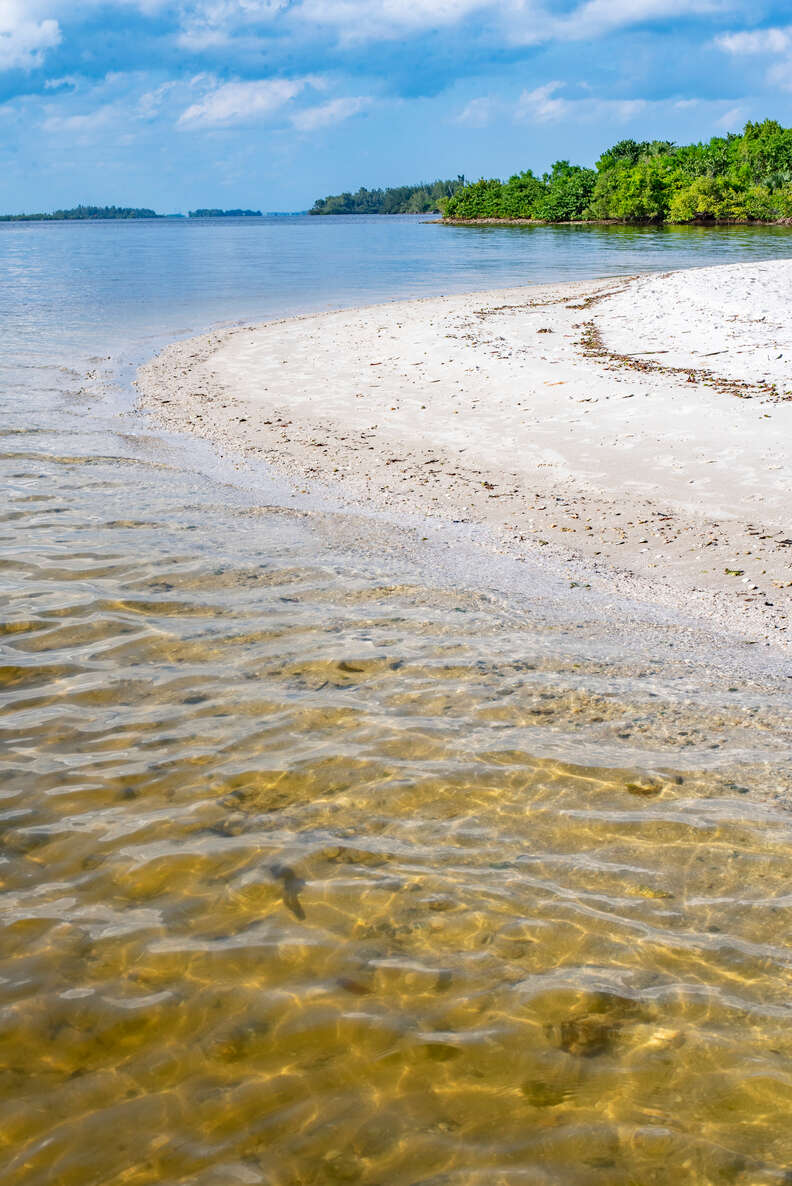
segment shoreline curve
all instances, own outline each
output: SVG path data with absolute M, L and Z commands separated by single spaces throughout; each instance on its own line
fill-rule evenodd
M 788 314 L 792 260 L 422 298 L 220 330 L 170 345 L 138 372 L 139 405 L 164 428 L 205 437 L 228 459 L 260 460 L 299 485 L 329 486 L 349 508 L 367 507 L 485 525 L 498 549 L 519 557 L 551 556 L 568 565 L 583 595 L 588 581 L 643 600 L 679 608 L 752 640 L 789 647 L 792 600 L 792 317 Z

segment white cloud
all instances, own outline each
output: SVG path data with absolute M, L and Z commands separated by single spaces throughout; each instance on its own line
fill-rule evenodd
M 564 84 L 558 81 L 553 81 L 530 91 L 523 91 L 512 111 L 514 122 L 553 123 L 569 120 L 576 122 L 599 122 L 611 124 L 627 123 L 652 108 L 667 110 L 679 105 L 662 102 L 650 102 L 644 99 L 601 99 L 593 96 L 571 99 L 556 94 Z
M 290 10 L 290 17 L 336 30 L 342 43 L 397 38 L 414 32 L 445 28 L 459 23 L 475 13 L 506 42 L 514 44 L 537 44 L 549 41 L 585 40 L 617 29 L 656 20 L 678 19 L 716 13 L 734 8 L 733 0 L 585 0 L 569 13 L 559 16 L 549 0 L 472 0 L 302 0 Z
M 724 113 L 720 118 L 715 121 L 715 126 L 724 131 L 739 131 L 745 119 L 746 113 L 744 108 L 738 107 L 733 107 Z
M 177 39 L 179 46 L 192 52 L 200 52 L 229 44 L 237 31 L 271 22 L 288 7 L 288 0 L 204 0 L 182 11 L 182 30 Z
M 488 126 L 493 118 L 498 104 L 491 97 L 479 97 L 470 101 L 454 120 L 458 123 L 473 128 L 482 128 Z
M 365 96 L 337 98 L 319 106 L 307 108 L 294 114 L 291 120 L 292 124 L 299 130 L 305 132 L 310 132 L 329 125 L 335 125 L 358 113 L 371 103 L 370 97 Z
M 192 53 L 200 53 L 227 46 L 231 43 L 232 38 L 228 31 L 214 28 L 208 28 L 200 26 L 196 27 L 190 26 L 182 31 L 176 39 L 178 47 Z
M 314 25 L 334 27 L 342 41 L 348 43 L 379 39 L 392 39 L 413 32 L 447 27 L 458 23 L 473 12 L 497 8 L 491 0 L 303 0 L 293 11 L 296 18 Z M 515 1 L 508 0 L 508 7 Z
M 92 138 L 95 134 L 104 130 L 111 124 L 120 119 L 122 114 L 118 108 L 113 105 L 106 105 L 88 113 L 69 115 L 51 115 L 44 120 L 42 126 L 46 132 L 54 133 L 84 140 Z
M 167 96 L 176 88 L 177 84 L 171 81 L 162 84 L 153 90 L 143 93 L 140 97 L 137 104 L 137 114 L 144 119 L 152 119 L 158 115 Z
M 38 20 L 33 5 L 14 0 L 0 0 L 0 71 L 18 68 L 29 70 L 41 65 L 47 50 L 60 44 L 61 34 L 58 22 L 50 17 Z
M 201 23 L 209 27 L 223 27 L 231 25 L 252 24 L 271 19 L 288 7 L 287 0 L 200 0 L 200 2 L 181 6 L 185 12 L 185 19 L 195 24 Z
M 46 51 L 59 43 L 61 34 L 58 18 L 65 24 L 78 12 L 101 8 L 134 9 L 148 16 L 167 12 L 176 18 L 180 29 L 175 42 L 193 54 L 234 46 L 256 51 L 274 26 L 293 31 L 299 25 L 309 36 L 329 31 L 343 44 L 392 39 L 449 28 L 476 16 L 489 34 L 506 44 L 536 44 L 552 41 L 584 40 L 655 19 L 676 19 L 716 13 L 740 6 L 741 0 L 582 0 L 569 12 L 559 13 L 555 0 L 0 0 L 0 67 L 39 65 Z M 730 38 L 785 36 L 783 29 L 759 34 L 725 34 L 724 47 Z
M 715 43 L 720 49 L 735 56 L 756 55 L 783 59 L 773 63 L 766 72 L 765 80 L 768 85 L 784 91 L 792 91 L 792 25 L 789 26 L 727 33 L 716 38 Z
M 593 96 L 571 99 L 558 94 L 564 84 L 556 80 L 520 94 L 516 102 L 510 104 L 503 99 L 484 97 L 474 99 L 455 117 L 455 122 L 472 127 L 486 127 L 495 117 L 504 120 L 510 119 L 516 123 L 555 123 L 570 119 L 580 122 L 600 120 L 612 123 L 627 122 L 639 115 L 650 105 L 644 99 L 616 100 L 599 99 Z
M 577 40 L 625 26 L 633 25 L 657 19 L 667 20 L 671 18 L 711 14 L 733 6 L 722 0 L 588 0 L 556 25 L 557 31 Z
M 564 85 L 559 81 L 552 81 L 531 91 L 523 91 L 519 98 L 514 114 L 516 121 L 534 120 L 540 122 L 554 122 L 564 118 L 569 113 L 571 105 L 569 101 L 559 97 L 554 97 L 556 92 Z M 590 100 L 577 101 L 587 103 L 591 101 Z
M 517 45 L 533 45 L 556 41 L 562 42 L 590 40 L 620 29 L 648 23 L 654 20 L 680 19 L 715 13 L 733 5 L 726 0 L 587 0 L 565 15 L 557 16 L 548 8 L 527 0 L 507 0 L 506 4 L 495 5 L 502 16 L 501 28 L 507 40 Z
M 716 38 L 715 43 L 718 47 L 728 53 L 735 55 L 768 54 L 781 54 L 792 48 L 792 26 L 727 33 Z
M 48 79 L 44 83 L 44 90 L 57 90 L 68 86 L 74 90 L 79 86 L 80 80 L 77 75 L 68 75 L 57 78 Z
M 771 86 L 775 86 L 786 91 L 792 91 L 792 55 L 790 57 L 771 67 L 767 74 L 767 81 Z
M 268 116 L 287 104 L 309 85 L 316 87 L 319 80 L 308 77 L 291 79 L 278 78 L 222 84 L 209 92 L 200 101 L 189 106 L 181 115 L 178 122 L 182 126 L 204 126 L 213 127 L 226 126 L 252 121 Z
M 632 119 L 643 113 L 647 107 L 647 101 L 642 99 L 637 99 L 633 100 L 623 100 L 607 101 L 607 109 L 612 113 L 612 117 L 617 121 L 622 122 L 627 122 Z

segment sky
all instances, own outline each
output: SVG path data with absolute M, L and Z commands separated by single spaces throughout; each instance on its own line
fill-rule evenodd
M 529 167 L 540 173 L 559 157 L 591 165 L 605 147 L 628 136 L 689 142 L 741 129 L 747 120 L 771 117 L 792 125 L 792 4 L 787 0 L 357 0 L 0 0 L 0 213 L 46 210 L 83 203 L 143 206 L 170 213 L 207 205 L 296 212 L 329 193 L 451 177 L 505 176 Z

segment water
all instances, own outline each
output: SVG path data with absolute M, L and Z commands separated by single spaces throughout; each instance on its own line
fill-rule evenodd
M 575 598 L 562 574 L 475 558 L 442 534 L 295 507 L 274 478 L 251 492 L 226 484 L 208 452 L 158 434 L 130 409 L 132 368 L 161 342 L 217 322 L 434 292 L 791 254 L 787 230 L 657 231 L 447 229 L 409 219 L 265 220 L 261 222 L 2 226 L 2 653 L 0 657 L 0 881 L 0 1178 L 5 1186 L 204 1186 L 357 1183 L 364 1186 L 777 1184 L 792 1178 L 792 1010 L 789 1003 L 790 683 L 787 663 L 644 609 Z

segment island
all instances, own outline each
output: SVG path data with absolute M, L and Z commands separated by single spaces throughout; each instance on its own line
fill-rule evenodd
M 188 218 L 225 218 L 232 217 L 236 218 L 255 217 L 263 217 L 262 210 L 242 209 L 230 209 L 226 210 L 213 208 L 200 208 L 200 209 L 189 211 Z
M 425 182 L 419 184 L 370 190 L 362 187 L 355 193 L 347 192 L 318 199 L 308 213 L 312 215 L 441 213 L 445 202 L 465 186 L 465 177 L 461 175 L 454 180 L 440 180 L 429 183 Z
M 742 133 L 714 137 L 707 142 L 678 146 L 669 140 L 637 141 L 625 138 L 603 153 L 593 169 L 560 160 L 539 177 L 530 169 L 513 175 L 506 181 L 483 178 L 458 188 L 442 202 L 443 221 L 454 224 L 608 222 L 637 224 L 756 223 L 792 225 L 792 130 L 770 119 L 746 125 Z
M 153 219 L 173 216 L 163 216 L 148 208 L 140 208 L 109 206 L 92 206 L 80 205 L 70 209 L 60 209 L 50 213 L 25 213 L 10 215 L 0 215 L 0 221 L 5 222 L 62 221 Z
M 184 215 L 180 213 L 162 215 L 152 209 L 114 206 L 96 206 L 80 205 L 70 209 L 60 209 L 50 213 L 28 213 L 0 215 L 1 222 L 80 221 L 150 219 L 184 219 Z M 188 217 L 193 218 L 263 217 L 261 210 L 200 208 L 189 212 Z

